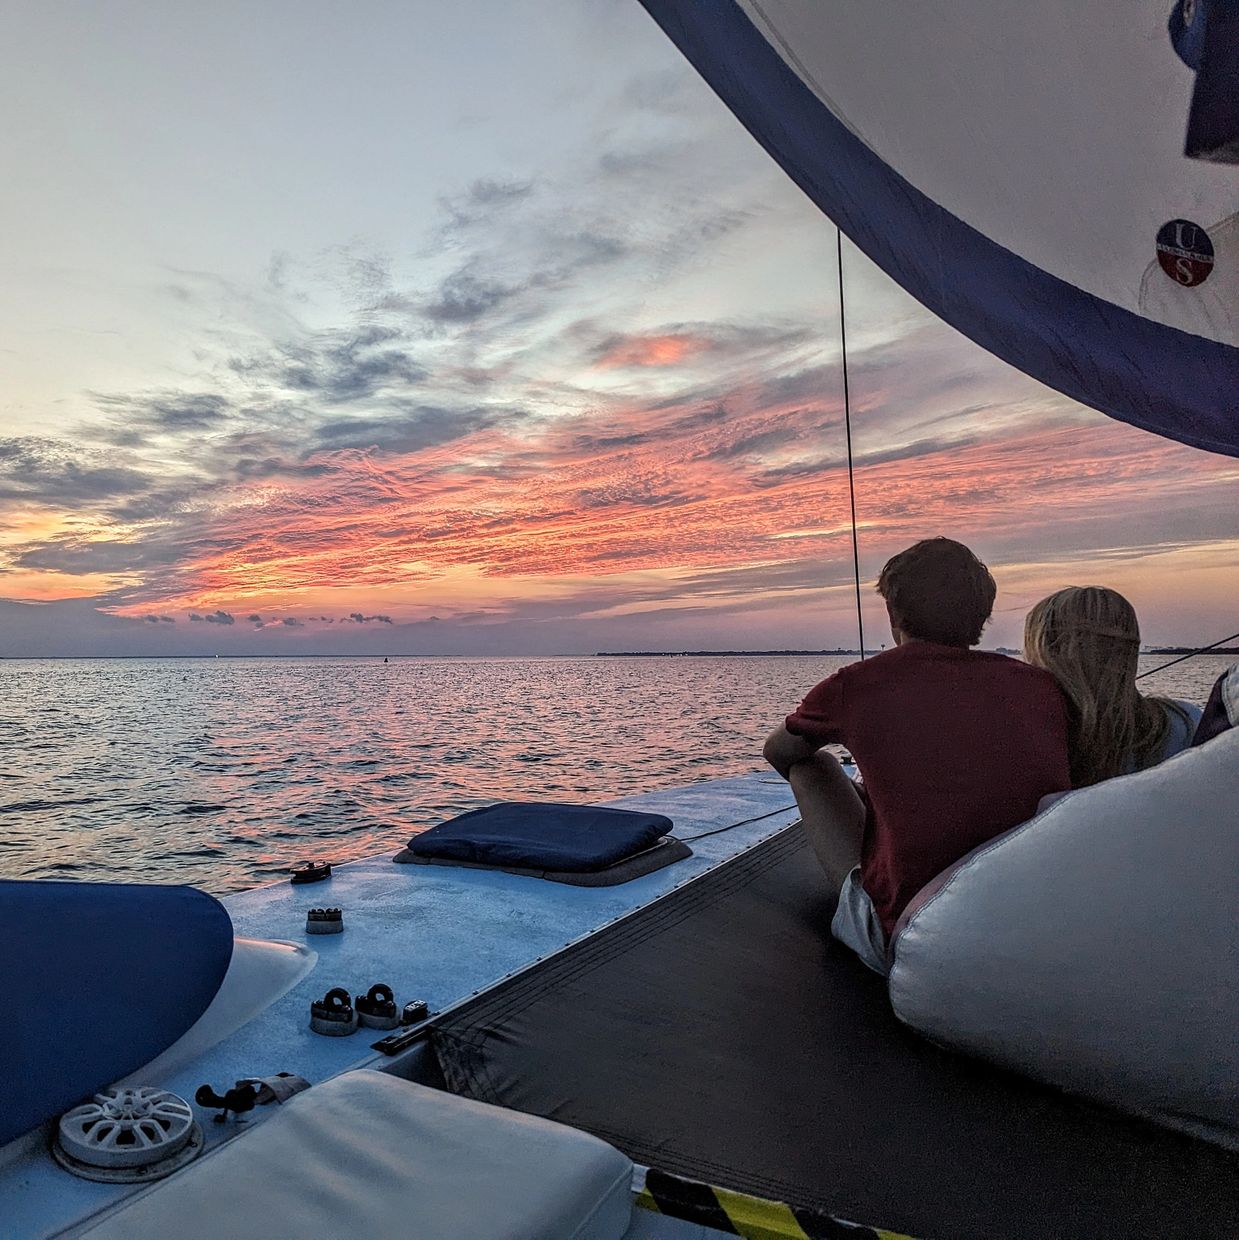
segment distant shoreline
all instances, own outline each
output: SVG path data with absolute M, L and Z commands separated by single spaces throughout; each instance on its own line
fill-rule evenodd
M 780 657 L 803 656 L 860 656 L 860 650 L 840 648 L 821 650 L 704 650 L 670 651 L 597 651 L 594 657 L 604 658 L 659 657 L 669 658 L 680 657 Z
M 1239 647 L 1221 647 L 1209 649 L 1203 649 L 1195 647 L 1188 647 L 1172 646 L 1151 648 L 1146 651 L 1142 651 L 1143 654 L 1156 655 L 1168 654 L 1175 655 L 1196 654 L 1239 655 Z
M 762 650 L 697 650 L 675 651 L 597 651 L 595 657 L 605 658 L 634 657 L 779 657 L 860 656 L 861 652 L 856 649 L 830 649 Z M 1227 647 L 1204 650 L 1197 647 L 1170 646 L 1166 647 L 1152 647 L 1140 652 L 1146 656 L 1202 654 L 1239 655 L 1239 647 Z M 1017 656 L 1020 652 L 1012 648 L 1000 647 L 986 652 Z M 870 655 L 882 652 L 878 650 L 870 650 L 866 653 Z
M 189 654 L 126 654 L 0 655 L 0 661 L 99 660 L 132 661 L 319 659 L 349 659 L 375 661 L 414 659 L 459 660 L 504 660 L 604 658 L 816 657 L 860 657 L 861 652 L 853 648 L 825 649 L 636 651 L 599 651 L 592 654 L 540 655 L 522 654 L 441 654 L 322 652 L 273 652 Z M 1167 646 L 1141 650 L 1141 656 L 1217 655 L 1222 656 L 1239 656 L 1239 647 L 1225 647 L 1203 650 L 1197 647 Z M 988 648 L 986 652 L 1017 656 L 1021 653 L 1011 647 Z M 881 653 L 887 646 L 865 652 L 870 656 Z

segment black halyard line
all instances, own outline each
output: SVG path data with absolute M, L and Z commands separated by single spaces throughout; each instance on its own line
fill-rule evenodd
M 850 414 L 850 395 L 847 364 L 846 329 L 842 237 L 841 229 L 836 225 L 842 374 L 851 530 L 854 565 L 854 575 L 859 642 L 861 661 L 865 659 L 865 647 L 859 562 L 853 455 Z
M 797 809 L 797 805 L 794 803 L 787 806 L 780 807 L 767 813 L 756 816 L 725 826 L 691 836 L 681 837 L 672 836 L 684 843 L 695 841 L 725 832 L 787 812 Z

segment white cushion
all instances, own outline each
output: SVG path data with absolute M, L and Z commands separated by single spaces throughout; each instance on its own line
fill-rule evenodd
M 889 982 L 892 1005 L 900 1018 L 935 1041 L 980 1056 L 1075 1092 L 1233 1147 L 1239 1147 L 1239 857 L 1239 729 L 1151 769 L 1072 793 L 1032 820 L 973 852 L 910 915 L 896 939 Z
M 630 1226 L 632 1163 L 598 1138 L 551 1122 L 460 1098 L 375 1071 L 353 1071 L 316 1086 L 285 1103 L 277 1114 L 137 1197 L 85 1232 L 94 1240 L 131 1240 L 135 1237 L 173 1237 L 177 1240 L 314 1240 L 318 1237 L 397 1237 L 418 1240 L 618 1240 Z

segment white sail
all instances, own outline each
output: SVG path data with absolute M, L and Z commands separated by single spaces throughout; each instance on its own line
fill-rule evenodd
M 1209 450 L 1239 455 L 1239 169 L 1184 157 L 1184 144 L 1198 74 L 1182 54 L 1183 17 L 1201 22 L 1197 7 L 1174 13 L 1168 0 L 828 0 L 644 0 L 645 6 L 742 121 L 801 186 L 875 262 L 933 311 L 991 351 L 1046 383 L 1114 417 Z

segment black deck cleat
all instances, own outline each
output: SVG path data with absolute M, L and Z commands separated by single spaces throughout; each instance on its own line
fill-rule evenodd
M 384 983 L 377 983 L 371 987 L 367 995 L 358 995 L 354 1001 L 360 1023 L 365 1027 L 386 1030 L 395 1028 L 401 1023 L 391 988 Z
M 297 863 L 291 867 L 291 874 L 290 881 L 294 884 L 305 884 L 317 882 L 331 877 L 332 870 L 330 863 L 319 860 L 312 860 Z
M 200 1085 L 194 1095 L 194 1101 L 201 1107 L 215 1109 L 220 1112 L 213 1117 L 216 1123 L 227 1122 L 230 1112 L 235 1118 L 255 1107 L 259 1091 L 258 1086 L 251 1082 L 239 1082 L 232 1088 L 227 1090 L 222 1096 L 215 1092 L 209 1084 Z
M 350 1000 L 349 992 L 340 986 L 329 991 L 321 1000 L 313 1001 L 310 1006 L 310 1026 L 313 1031 L 325 1036 L 345 1036 L 353 1033 L 358 1028 L 358 1016 Z

